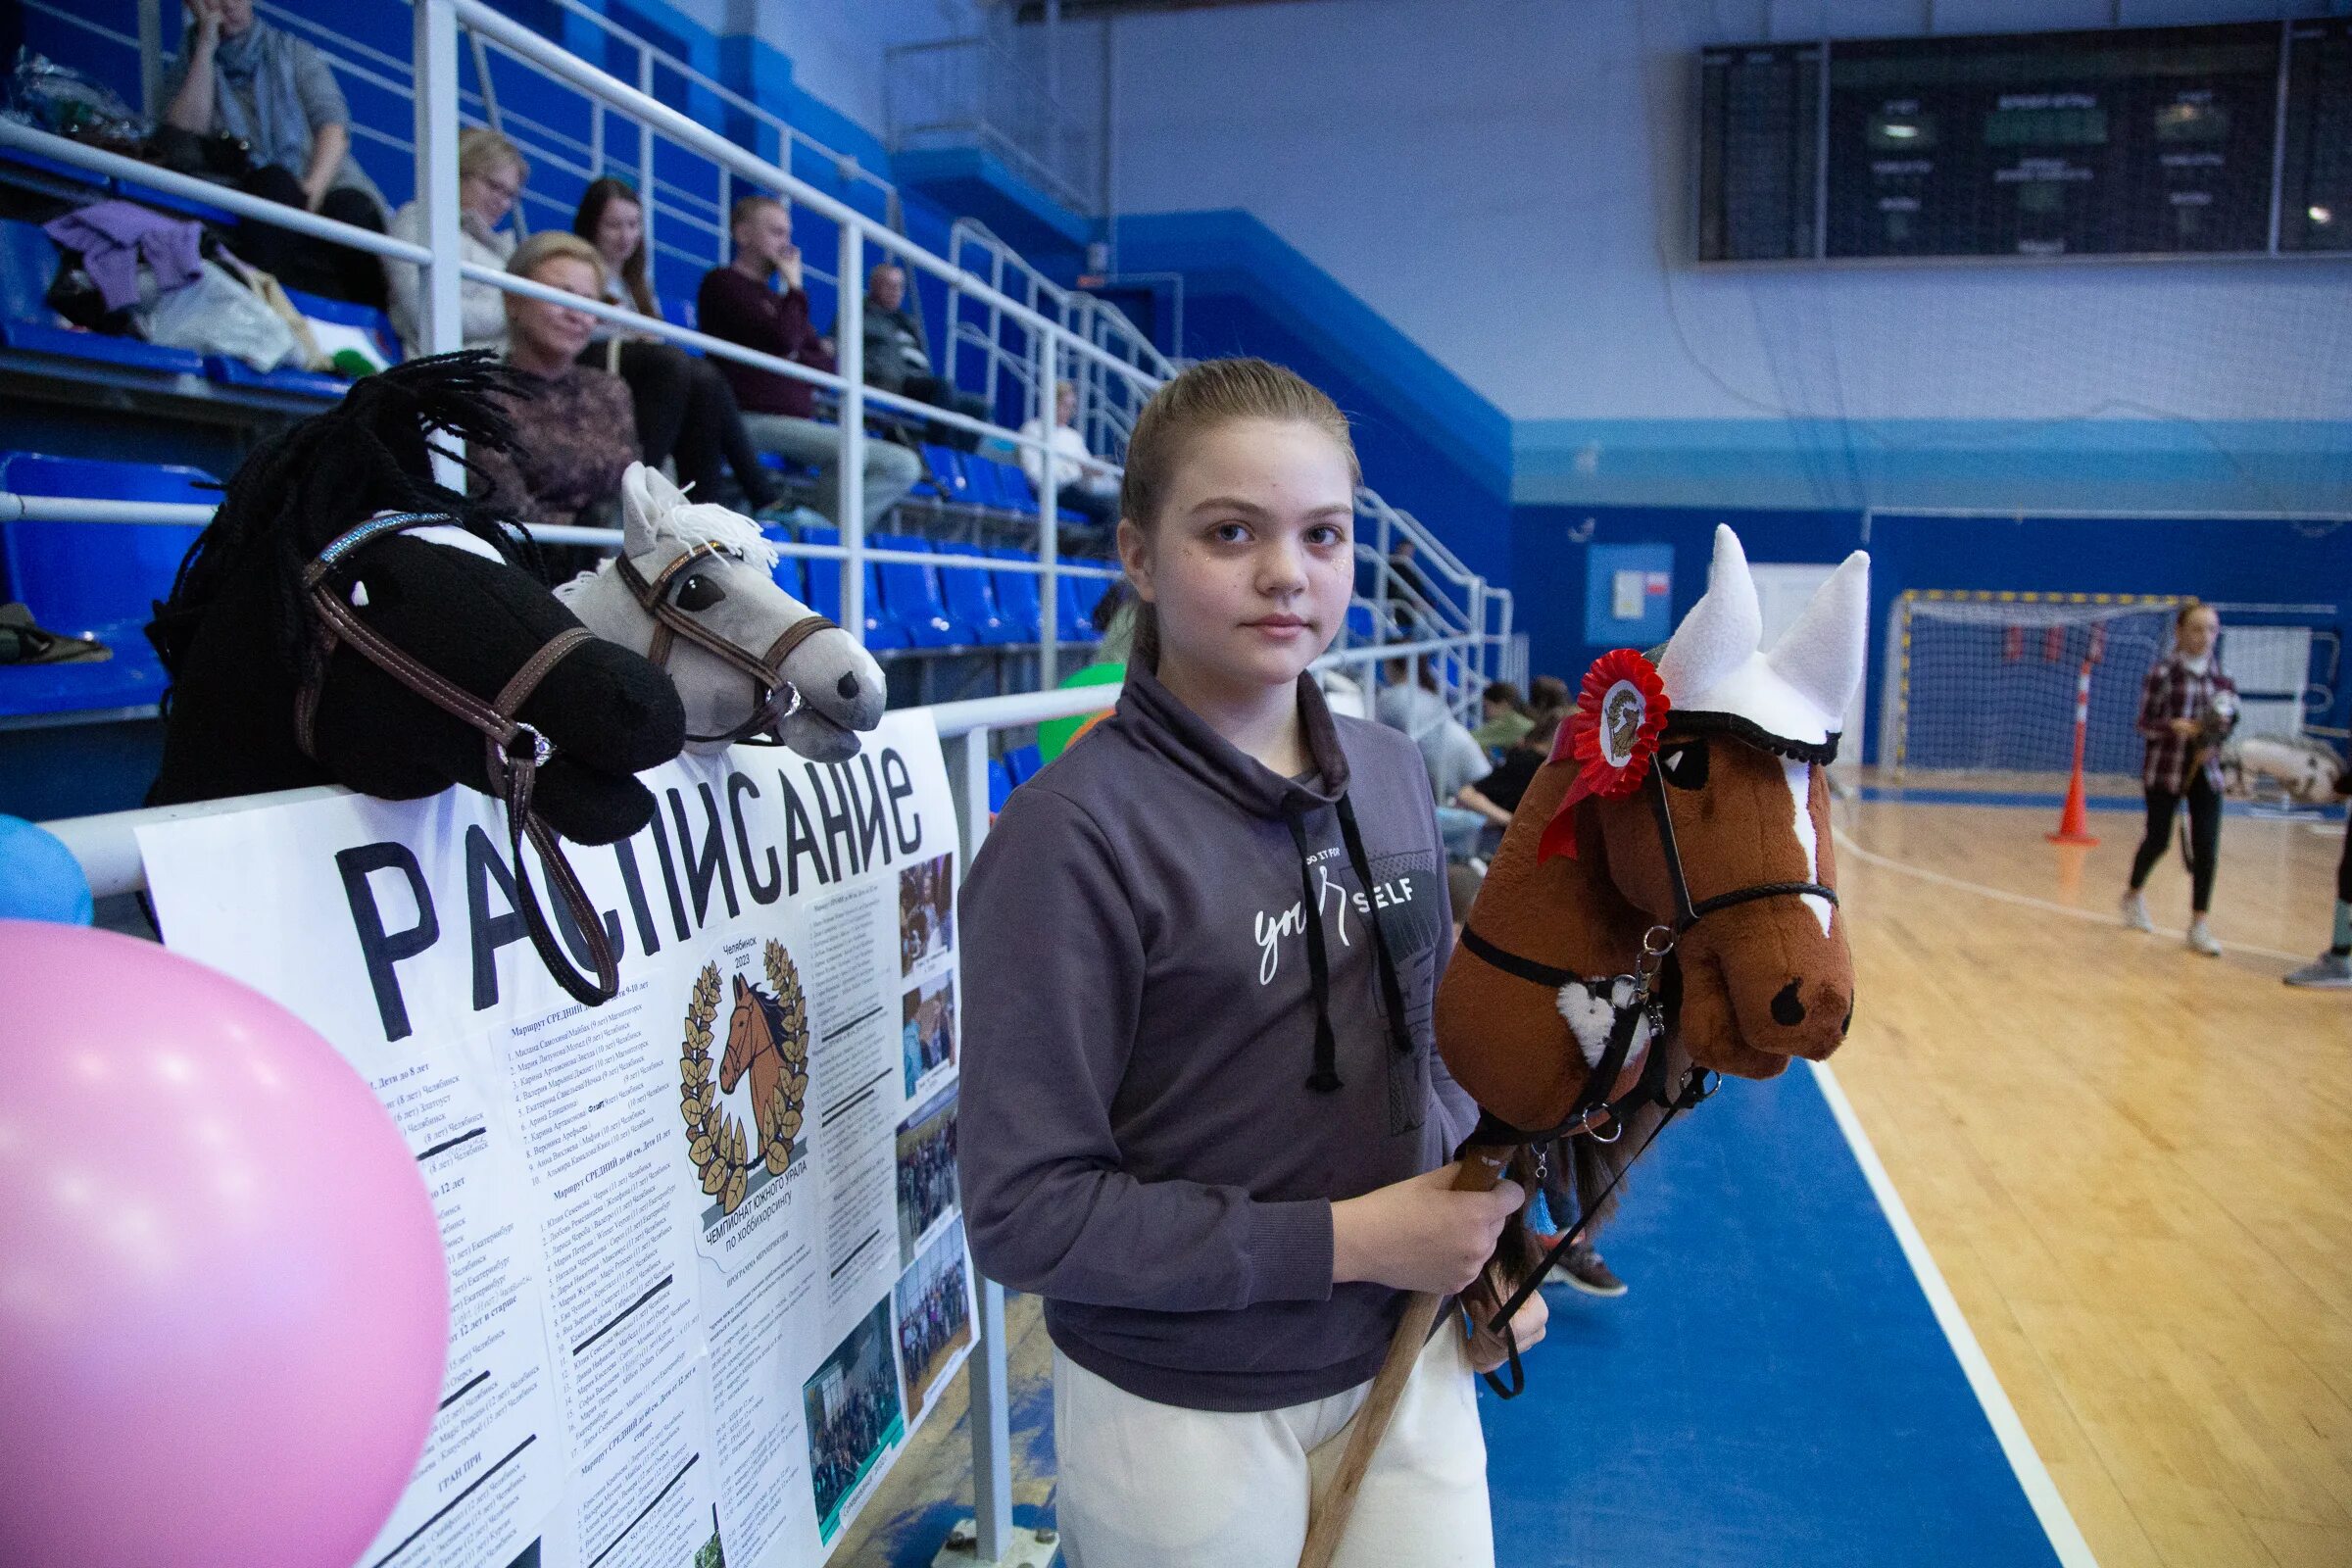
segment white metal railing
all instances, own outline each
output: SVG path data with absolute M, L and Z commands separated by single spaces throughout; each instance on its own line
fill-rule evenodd
M 1092 294 L 1056 284 L 974 218 L 960 218 L 951 229 L 948 257 L 953 268 L 987 279 L 992 289 L 1023 300 L 1041 314 L 1054 316 L 1071 335 L 1149 374 L 1154 384 L 1175 374 L 1178 367 L 1116 306 Z M 1017 338 L 1009 338 L 999 316 L 982 301 L 966 302 L 953 285 L 947 299 L 948 337 L 942 373 L 954 381 L 960 354 L 977 355 L 984 391 L 993 400 L 1007 377 L 1022 390 L 1024 402 L 1038 401 L 1034 364 Z M 1072 380 L 1079 399 L 1074 422 L 1091 452 L 1115 461 L 1122 458 L 1136 417 L 1148 397 L 1134 380 L 1110 375 L 1098 361 L 1057 367 L 1055 376 Z
M 889 144 L 893 153 L 942 145 L 977 145 L 999 155 L 1056 199 L 1082 215 L 1097 216 L 1105 210 L 1099 136 L 1071 116 L 1049 85 L 998 42 L 984 35 L 973 34 L 891 46 L 885 53 L 885 115 Z
M 564 304 L 632 329 L 812 384 L 836 395 L 841 407 L 840 515 L 844 542 L 836 547 L 779 542 L 784 553 L 851 561 L 843 585 L 844 619 L 863 625 L 864 562 L 886 559 L 864 548 L 861 505 L 863 419 L 868 405 L 1039 452 L 1042 495 L 1058 493 L 1058 461 L 1046 440 L 863 385 L 860 368 L 862 290 L 843 290 L 838 371 L 819 371 L 628 310 L 562 293 L 505 272 L 461 262 L 454 252 L 457 43 L 461 20 L 479 42 L 575 87 L 645 129 L 708 157 L 752 186 L 789 198 L 840 225 L 845 273 L 858 275 L 863 245 L 870 240 L 903 264 L 942 278 L 963 298 L 986 310 L 1007 336 L 1019 335 L 1032 359 L 1029 406 L 1037 409 L 1052 367 L 1068 367 L 1140 400 L 1158 384 L 1164 364 L 1137 365 L 1132 342 L 1106 348 L 1063 324 L 1064 298 L 1031 291 L 1032 268 L 1004 274 L 1022 290 L 1018 297 L 915 246 L 896 233 L 472 0 L 416 0 L 417 50 L 427 90 L 417 96 L 418 185 L 426 218 L 426 244 L 410 244 L 2 122 L 0 139 L 135 184 L 170 191 L 424 270 L 429 345 L 456 344 L 455 290 L 461 280 Z M 1040 681 L 1051 685 L 1058 675 L 1058 575 L 1104 575 L 1101 568 L 1061 568 L 1056 529 L 1042 524 L 1053 513 L 1041 502 L 1038 569 L 1048 580 L 1041 592 Z M 1484 679 L 1495 654 L 1491 636 L 1456 604 L 1419 623 L 1463 641 L 1446 673 L 1457 688 Z M 1464 575 L 1454 558 L 1403 514 L 1378 512 L 1383 545 L 1398 530 L 1424 544 L 1452 579 Z M 1023 563 L 994 563 L 991 569 L 1031 569 Z M 438 318 L 445 292 L 450 318 Z M 1460 691 L 1466 710 L 1475 693 Z

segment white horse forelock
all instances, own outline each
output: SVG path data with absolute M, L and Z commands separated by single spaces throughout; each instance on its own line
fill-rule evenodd
M 672 508 L 652 520 L 656 541 L 670 540 L 686 550 L 708 543 L 741 556 L 746 562 L 772 572 L 779 559 L 779 552 L 755 521 L 715 503 L 689 503 Z

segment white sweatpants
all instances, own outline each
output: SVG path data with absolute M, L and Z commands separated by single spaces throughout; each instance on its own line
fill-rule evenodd
M 1054 1366 L 1058 1529 L 1070 1568 L 1295 1568 L 1304 1542 L 1310 1488 L 1319 1493 L 1337 1467 L 1369 1383 L 1322 1400 L 1261 1413 L 1203 1412 L 1161 1404 L 1125 1393 L 1055 1351 Z M 1335 1568 L 1494 1568 L 1484 1440 L 1462 1336 L 1448 1323 L 1435 1336 L 1418 1360 L 1361 1488 Z

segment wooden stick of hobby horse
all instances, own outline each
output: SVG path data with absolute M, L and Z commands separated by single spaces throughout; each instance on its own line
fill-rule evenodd
M 1310 1501 L 1309 1524 L 1299 1568 L 1328 1568 L 1346 1532 L 1358 1492 L 1409 1376 L 1428 1340 L 1445 1298 L 1426 1292 L 1410 1296 L 1384 1362 L 1365 1400 L 1350 1423 L 1349 1436 L 1339 1466 L 1325 1492 Z M 1477 1145 L 1463 1149 L 1453 1191 L 1486 1192 L 1500 1184 L 1516 1146 Z

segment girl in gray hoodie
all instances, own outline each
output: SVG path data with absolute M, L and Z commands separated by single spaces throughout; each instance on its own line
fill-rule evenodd
M 1398 732 L 1330 713 L 1308 669 L 1341 626 L 1350 593 L 1356 463 L 1345 418 L 1324 395 L 1276 366 L 1242 359 L 1198 364 L 1161 389 L 1137 420 L 1122 491 L 1121 556 L 1141 603 L 1126 686 L 1115 711 L 1009 801 L 973 863 L 963 898 L 966 1038 L 959 1152 L 968 1233 L 982 1272 L 1043 1298 L 1054 1357 L 1058 1524 L 1074 1568 L 1291 1568 L 1299 1556 L 1311 1493 L 1332 1470 L 1409 1291 L 1458 1292 L 1474 1278 L 1522 1193 L 1454 1194 L 1447 1159 L 1476 1117 L 1432 1049 L 1433 992 L 1452 936 L 1445 865 L 1419 754 Z M 1449 1323 L 1424 1351 L 1360 1495 L 1339 1563 L 1415 1568 L 1492 1562 L 1484 1449 L 1463 1336 Z M 1542 1335 L 1540 1298 L 1517 1326 L 1522 1347 Z

